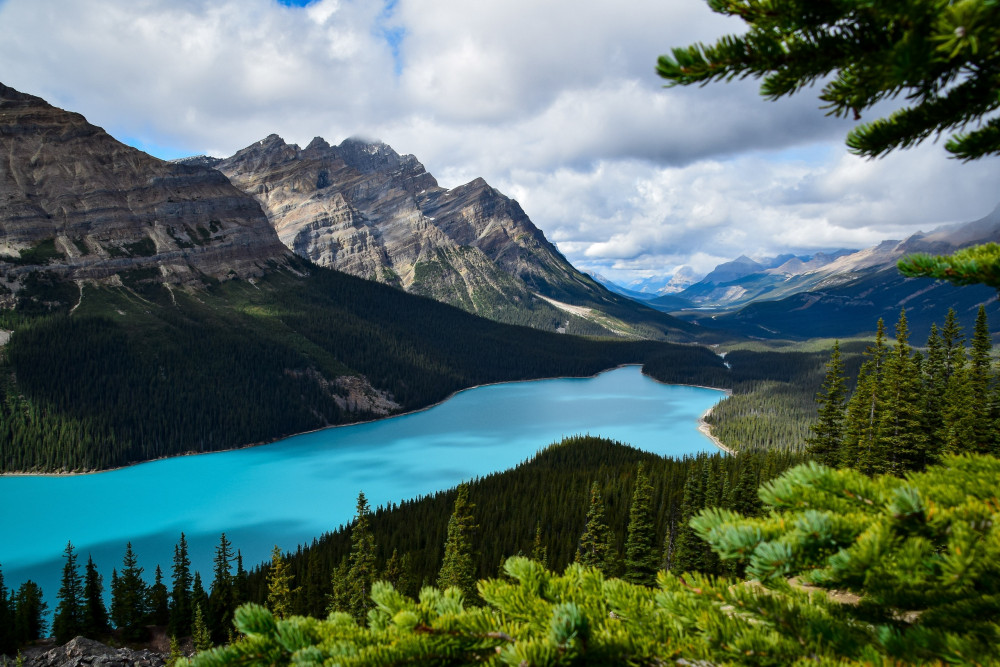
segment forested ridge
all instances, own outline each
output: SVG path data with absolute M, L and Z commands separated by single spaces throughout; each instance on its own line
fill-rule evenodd
M 119 640 L 142 641 L 147 635 L 146 625 L 166 626 L 171 635 L 182 638 L 197 632 L 198 625 L 218 643 L 228 639 L 235 607 L 248 601 L 264 604 L 274 597 L 274 579 L 281 575 L 288 612 L 323 617 L 339 595 L 344 598 L 345 568 L 355 560 L 354 547 L 363 532 L 371 546 L 367 586 L 377 579 L 388 579 L 408 594 L 416 595 L 422 586 L 436 583 L 442 566 L 450 514 L 461 489 L 450 489 L 388 507 L 379 507 L 351 523 L 287 554 L 277 551 L 270 563 L 245 569 L 238 548 L 221 535 L 212 572 L 192 572 L 183 533 L 179 538 L 173 563 L 142 563 L 127 545 L 122 545 L 123 560 L 109 582 L 102 582 L 93 562 L 82 568 L 71 545 L 67 545 L 61 591 L 42 591 L 31 581 L 7 592 L 0 572 L 0 651 L 12 654 L 17 646 L 54 632 L 62 642 L 79 633 L 97 639 L 111 638 L 113 625 Z M 577 559 L 582 536 L 588 528 L 595 489 L 599 496 L 609 538 L 604 558 L 609 577 L 629 571 L 629 533 L 637 485 L 650 489 L 647 504 L 652 528 L 650 555 L 656 567 L 697 565 L 703 571 L 729 572 L 685 524 L 703 507 L 718 505 L 751 512 L 757 505 L 756 486 L 803 460 L 803 455 L 785 451 L 752 451 L 736 457 L 715 453 L 672 460 L 603 438 L 576 436 L 550 445 L 514 469 L 488 475 L 464 485 L 476 528 L 470 537 L 471 579 L 495 576 L 509 555 L 530 555 L 559 570 Z M 46 626 L 46 610 L 54 611 L 54 626 Z M 360 585 L 365 577 L 350 575 L 350 582 Z M 110 605 L 99 602 L 104 592 L 110 593 Z M 195 608 L 201 607 L 201 621 L 195 622 Z
M 706 381 L 722 362 L 704 347 L 653 342 L 588 339 L 493 323 L 433 301 L 299 261 L 296 271 L 278 270 L 255 282 L 231 280 L 194 293 L 172 290 L 139 276 L 119 288 L 84 285 L 76 308 L 39 309 L 36 292 L 21 299 L 24 307 L 3 316 L 14 333 L 0 362 L 0 471 L 96 470 L 192 451 L 212 451 L 268 441 L 298 432 L 383 416 L 363 407 L 350 411 L 337 398 L 336 379 L 345 376 L 362 377 L 396 403 L 395 412 L 428 406 L 460 389 L 486 383 L 558 376 L 587 376 L 618 365 L 660 359 L 663 366 L 688 369 L 679 374 L 666 370 L 658 378 Z

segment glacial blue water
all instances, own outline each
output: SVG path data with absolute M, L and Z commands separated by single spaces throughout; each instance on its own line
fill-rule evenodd
M 30 578 L 40 584 L 53 611 L 67 541 L 73 542 L 82 567 L 90 553 L 109 584 L 111 568 L 120 566 L 126 543 L 130 540 L 149 581 L 159 563 L 168 585 L 173 549 L 182 531 L 188 540 L 193 566 L 201 571 L 207 589 L 211 579 L 211 559 L 222 531 L 242 553 L 247 569 L 268 557 L 275 543 L 286 551 L 352 520 L 358 491 L 363 490 L 373 507 L 425 495 L 492 472 L 512 468 L 549 444 L 575 434 L 601 435 L 662 455 L 681 456 L 715 448 L 697 429 L 697 418 L 724 396 L 720 390 L 661 384 L 641 374 L 639 366 L 611 370 L 592 378 L 544 380 L 486 386 L 467 390 L 430 409 L 389 419 L 298 435 L 272 444 L 226 452 L 172 458 L 108 472 L 71 476 L 0 476 L 0 565 L 8 589 Z

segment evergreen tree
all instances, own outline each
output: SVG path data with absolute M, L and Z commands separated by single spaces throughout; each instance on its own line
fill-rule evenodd
M 744 456 L 740 456 L 737 483 L 732 487 L 726 503 L 727 507 L 743 516 L 750 517 L 760 516 L 763 507 L 758 494 L 759 481 L 757 472 L 754 467 L 752 460 Z
M 847 390 L 844 373 L 844 366 L 840 350 L 839 341 L 835 341 L 830 359 L 826 366 L 827 371 L 823 385 L 816 399 L 819 406 L 817 422 L 811 427 L 811 434 L 807 441 L 807 451 L 818 461 L 826 465 L 838 465 L 841 459 L 844 434 L 844 414 L 847 398 Z
M 544 567 L 548 567 L 548 549 L 544 542 L 541 526 L 541 521 L 536 522 L 534 537 L 531 554 L 531 558 L 536 562 L 540 564 Z
M 202 612 L 202 607 L 200 603 L 195 603 L 192 627 L 192 640 L 195 650 L 202 651 L 212 648 L 213 644 L 210 632 Z
M 336 568 L 333 569 L 331 576 L 330 593 L 328 599 L 328 604 L 327 608 L 329 613 L 337 612 L 350 613 L 351 587 L 349 580 L 349 575 L 350 567 L 348 558 L 344 557 Z
M 376 562 L 376 547 L 370 525 L 370 509 L 363 492 L 359 492 L 357 503 L 355 520 L 351 533 L 352 548 L 349 559 L 349 569 L 347 582 L 349 589 L 348 611 L 357 619 L 364 619 L 372 605 L 370 598 L 371 587 L 377 575 Z
M 478 528 L 472 513 L 475 506 L 468 498 L 469 487 L 467 483 L 463 483 L 458 486 L 453 511 L 449 520 L 443 558 L 437 581 L 438 586 L 442 589 L 454 587 L 460 591 L 466 601 L 474 601 L 478 599 L 476 588 L 474 545 L 474 537 Z
M 866 350 L 865 354 L 867 358 L 860 369 L 855 390 L 848 402 L 845 424 L 845 437 L 843 449 L 843 464 L 869 474 L 885 469 L 887 457 L 877 437 L 878 428 L 881 418 L 884 388 L 883 377 L 888 350 L 885 343 L 886 338 L 883 319 L 878 319 L 875 343 Z
M 149 590 L 149 607 L 150 615 L 149 620 L 152 625 L 163 626 L 168 625 L 170 616 L 169 607 L 169 593 L 163 581 L 163 577 L 161 567 L 157 564 L 154 577 L 154 583 Z
M 231 544 L 223 532 L 214 557 L 213 577 L 209 602 L 210 618 L 210 625 L 212 636 L 219 642 L 224 641 L 232 625 L 232 615 L 237 605 L 234 578 L 232 572 L 232 564 L 235 559 Z
M 65 561 L 60 588 L 57 596 L 59 601 L 57 605 L 53 620 L 53 630 L 57 643 L 62 644 L 67 642 L 82 633 L 84 626 L 83 622 L 84 610 L 84 593 L 73 545 L 69 542 L 64 551 Z
M 704 565 L 702 556 L 705 546 L 690 527 L 689 522 L 699 511 L 705 507 L 705 485 L 706 477 L 699 471 L 691 470 L 687 476 L 684 486 L 680 517 L 680 524 L 676 529 L 673 554 L 671 560 L 671 571 L 681 572 L 696 571 L 700 570 Z
M 85 568 L 84 587 L 83 635 L 92 639 L 100 639 L 110 634 L 110 626 L 108 613 L 104 600 L 103 580 L 90 556 L 88 556 L 88 561 Z
M 624 579 L 630 583 L 646 586 L 654 586 L 659 561 L 652 503 L 652 488 L 644 466 L 641 462 L 636 471 L 635 484 L 631 500 L 625 550 L 625 564 Z
M 45 635 L 47 624 L 45 619 L 48 611 L 48 606 L 44 601 L 42 589 L 34 581 L 28 580 L 19 586 L 12 606 L 14 610 L 14 632 L 16 644 L 22 645 L 41 638 Z
M 855 125 L 847 135 L 847 145 L 856 154 L 873 158 L 953 131 L 944 148 L 963 161 L 1000 153 L 1000 134 L 995 112 L 1000 108 L 1000 85 L 994 76 L 1000 69 L 1000 54 L 986 46 L 1000 41 L 1000 8 L 993 2 L 952 3 L 929 0 L 909 0 L 904 2 L 804 4 L 793 0 L 773 0 L 764 4 L 751 0 L 713 0 L 709 5 L 716 12 L 741 18 L 749 28 L 741 35 L 726 35 L 713 45 L 696 44 L 659 57 L 657 72 L 673 86 L 749 77 L 762 78 L 761 93 L 772 101 L 822 81 L 821 99 L 830 116 L 861 118 L 861 113 L 892 97 L 905 100 L 907 104 L 883 118 Z M 979 257 L 975 270 L 994 277 L 996 265 Z M 955 268 L 938 276 L 963 284 L 971 281 Z
M 148 597 L 147 586 L 142 578 L 143 568 L 138 566 L 137 558 L 129 541 L 123 559 L 123 568 L 120 575 L 113 576 L 111 614 L 112 619 L 124 638 L 131 641 L 140 641 L 145 639 L 146 633 L 145 623 L 148 613 Z
M 583 533 L 580 538 L 575 555 L 574 561 L 586 567 L 595 567 L 608 573 L 614 557 L 614 539 L 611 531 L 607 524 L 605 507 L 597 481 L 591 483 L 589 504 L 587 514 L 587 522 Z
M 971 440 L 966 443 L 967 451 L 986 454 L 995 452 L 993 448 L 994 433 L 992 429 L 992 388 L 993 378 L 991 370 L 992 363 L 991 356 L 992 344 L 988 326 L 987 317 L 984 306 L 980 305 L 978 312 L 969 354 L 969 378 L 971 403 L 968 410 L 972 417 L 970 426 Z
M 292 574 L 288 569 L 280 549 L 275 545 L 272 552 L 272 560 L 268 580 L 267 607 L 279 618 L 285 618 L 291 616 L 293 595 L 292 584 Z
M 837 470 L 809 462 L 764 485 L 760 494 L 769 511 L 764 517 L 746 519 L 719 507 L 702 511 L 691 523 L 721 557 L 746 561 L 754 583 L 698 574 L 660 574 L 656 590 L 630 584 L 573 564 L 560 576 L 523 557 L 507 559 L 503 577 L 479 582 L 486 606 L 466 609 L 457 596 L 428 587 L 413 601 L 381 581 L 372 591 L 377 607 L 362 626 L 338 614 L 324 620 L 293 618 L 280 621 L 259 605 L 246 605 L 235 613 L 236 625 L 247 636 L 234 644 L 195 656 L 193 667 L 262 664 L 280 665 L 335 664 L 350 667 L 415 664 L 602 665 L 836 665 L 995 664 L 1000 614 L 1000 523 L 986 519 L 996 513 L 996 480 L 1000 478 L 1000 461 L 990 456 L 961 456 L 902 479 L 888 475 L 870 478 L 854 470 Z M 861 603 L 843 603 L 833 591 L 854 593 Z M 792 576 L 809 586 L 788 585 Z
M 247 601 L 249 598 L 247 587 L 248 581 L 248 575 L 243 565 L 242 553 L 237 548 L 236 557 L 236 573 L 234 579 L 235 599 L 238 604 Z
M 308 553 L 305 589 L 305 606 L 306 614 L 315 617 L 323 617 L 327 605 L 325 592 L 327 578 L 320 562 L 319 551 L 315 543 Z M 387 563 L 386 570 L 384 577 L 396 586 L 400 582 L 395 573 L 391 579 L 388 571 L 391 564 Z M 394 550 L 391 562 L 397 557 Z
M 878 450 L 886 453 L 879 471 L 899 475 L 906 471 L 922 469 L 932 460 L 924 420 L 921 376 L 912 356 L 912 351 L 908 343 L 909 331 L 904 308 L 896 325 L 896 344 L 886 360 L 883 379 L 883 407 L 881 411 L 876 438 Z
M 203 585 L 201 576 L 199 571 L 195 571 L 193 579 L 191 600 L 192 606 L 192 624 L 193 622 L 193 610 L 195 605 L 200 605 L 203 610 L 208 608 L 210 603 L 208 595 Z
M 192 579 L 190 567 L 191 565 L 185 536 L 182 532 L 178 543 L 175 547 L 172 570 L 172 581 L 169 634 L 178 637 L 185 637 L 191 635 L 191 623 L 193 619 L 193 613 L 191 595 Z
M 175 667 L 184 656 L 179 642 L 176 637 L 171 636 L 169 642 L 169 655 L 166 661 L 166 667 Z
M 931 447 L 932 456 L 936 458 L 940 454 L 941 446 L 945 439 L 944 426 L 944 407 L 947 388 L 946 355 L 940 332 L 936 324 L 932 324 L 926 345 L 927 353 L 926 360 L 923 366 L 923 402 L 922 402 L 924 429 Z
M 0 569 L 0 655 L 12 655 L 17 648 L 16 639 L 14 631 L 14 611 L 10 597 L 3 578 L 2 569 Z

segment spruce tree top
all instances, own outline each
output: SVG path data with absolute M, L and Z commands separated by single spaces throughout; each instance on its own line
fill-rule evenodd
M 742 18 L 750 29 L 743 35 L 726 35 L 713 45 L 695 44 L 660 57 L 656 72 L 672 86 L 751 77 L 762 79 L 761 92 L 770 101 L 795 93 L 806 86 L 825 80 L 820 97 L 829 115 L 862 119 L 862 112 L 887 99 L 903 99 L 907 103 L 889 116 L 861 123 L 847 134 L 847 145 L 854 154 L 873 158 L 918 144 L 931 136 L 950 135 L 944 146 L 953 156 L 966 161 L 1000 153 L 1000 0 L 902 0 L 881 2 L 866 0 L 706 0 L 713 11 Z M 1000 246 L 990 243 L 947 256 L 913 255 L 897 263 L 903 275 L 947 280 L 960 285 L 982 283 L 1000 290 Z
M 741 17 L 750 28 L 745 34 L 724 36 L 714 45 L 699 44 L 672 50 L 672 56 L 660 56 L 657 71 L 672 86 L 749 77 L 762 78 L 761 93 L 772 101 L 825 79 L 820 98 L 831 115 L 861 119 L 861 113 L 883 100 L 902 97 L 909 104 L 886 117 L 860 124 L 847 135 L 850 151 L 871 158 L 917 144 L 933 135 L 952 132 L 944 148 L 965 161 L 1000 152 L 1000 119 L 994 115 L 1000 105 L 1000 3 L 996 0 L 910 0 L 891 2 L 860 0 L 706 0 L 714 12 Z

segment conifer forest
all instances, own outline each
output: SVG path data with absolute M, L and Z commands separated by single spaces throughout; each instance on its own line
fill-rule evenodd
M 577 436 L 550 445 L 518 467 L 397 505 L 371 508 L 362 491 L 351 523 L 260 564 L 244 564 L 238 546 L 220 534 L 212 572 L 192 571 L 184 535 L 179 534 L 172 563 L 141 563 L 127 543 L 108 583 L 67 544 L 60 587 L 50 602 L 33 581 L 7 591 L 0 576 L 0 652 L 12 655 L 25 644 L 52 633 L 61 642 L 78 635 L 140 644 L 156 626 L 199 650 L 191 664 L 437 664 L 499 660 L 502 664 L 657 663 L 666 654 L 733 664 L 791 664 L 807 659 L 833 664 L 964 662 L 989 665 L 995 656 L 999 540 L 994 525 L 1000 393 L 988 324 L 982 312 L 968 335 L 948 312 L 921 348 L 909 342 L 904 309 L 890 339 L 882 321 L 869 344 L 834 342 L 827 352 L 731 351 L 725 367 L 702 371 L 734 391 L 715 411 L 735 455 L 721 453 L 669 459 L 601 438 Z M 772 415 L 754 430 L 741 429 L 740 407 L 726 411 L 726 402 L 748 405 L 761 385 L 788 388 L 755 409 Z M 804 430 L 796 421 L 796 410 L 810 417 Z
M 953 297 L 970 284 L 1000 290 L 1000 208 L 970 223 L 950 208 L 941 227 L 915 232 L 958 199 L 984 197 L 1000 155 L 1000 0 L 705 0 L 713 24 L 673 11 L 687 45 L 643 65 L 655 90 L 630 69 L 634 51 L 650 61 L 629 3 L 466 3 L 447 20 L 476 16 L 489 39 L 443 21 L 434 3 L 262 0 L 219 11 L 218 2 L 83 3 L 99 19 L 59 30 L 59 10 L 13 40 L 10 25 L 32 25 L 39 1 L 0 0 L 0 63 L 28 83 L 58 62 L 58 77 L 38 86 L 111 114 L 92 62 L 104 62 L 149 112 L 124 124 L 135 136 L 129 147 L 78 114 L 0 84 L 0 477 L 102 473 L 117 484 L 127 472 L 115 469 L 182 455 L 268 444 L 310 431 L 400 416 L 448 401 L 456 392 L 493 383 L 556 378 L 563 386 L 622 365 L 641 366 L 643 384 L 691 385 L 677 391 L 725 395 L 694 424 L 712 442 L 663 457 L 628 442 L 561 429 L 530 458 L 491 474 L 466 474 L 454 452 L 483 434 L 478 422 L 446 445 L 451 487 L 374 507 L 362 485 L 354 501 L 318 502 L 316 490 L 277 493 L 277 459 L 257 458 L 253 484 L 232 473 L 231 457 L 266 449 L 198 457 L 226 462 L 206 485 L 176 473 L 149 482 L 168 520 L 173 555 L 147 557 L 148 535 L 127 535 L 113 563 L 60 537 L 58 564 L 45 591 L 0 550 L 0 667 L 62 667 L 58 648 L 81 636 L 115 647 L 155 648 L 169 667 L 628 666 L 632 667 L 1000 665 L 1000 322 L 989 322 L 997 295 Z M 525 207 L 478 176 L 446 189 L 415 157 L 375 140 L 314 138 L 305 149 L 272 134 L 225 159 L 182 152 L 226 145 L 277 110 L 298 134 L 318 117 L 338 134 L 382 130 L 428 145 L 446 180 L 480 169 L 512 186 Z M 316 466 L 324 490 L 345 487 L 335 475 L 350 469 L 351 484 L 424 480 L 416 462 L 439 444 L 414 438 L 406 459 L 372 436 L 358 446 L 379 455 L 348 468 L 348 445 Z M 265 536 L 269 557 L 245 559 L 235 525 L 220 532 L 209 567 L 203 541 L 229 516 L 190 490 L 200 484 L 223 496 Z M 929 150 L 910 163 L 873 160 L 938 138 L 950 164 L 979 161 L 967 181 L 938 166 Z M 141 45 L 171 64 L 147 74 L 138 53 L 131 70 L 111 43 L 141 32 Z M 321 508 L 326 532 L 273 545 L 308 509 Z M 494 450 L 514 451 L 511 425 L 529 409 L 490 406 L 504 426 Z M 616 427 L 638 423 L 633 396 L 597 397 L 616 412 Z M 177 110 L 170 75 L 212 93 Z M 219 519 L 208 531 L 167 502 L 174 495 Z M 846 156 L 830 149 L 823 113 L 844 122 Z M 87 40 L 100 22 L 129 27 L 98 48 Z M 237 491 L 250 490 L 285 514 L 250 509 Z M 914 230 L 860 250 L 847 245 L 885 231 Z M 103 549 L 132 529 L 112 516 L 90 512 L 123 532 L 93 542 Z M 769 105 L 816 93 L 819 121 L 805 107 Z M 115 487 L 110 502 L 137 505 L 138 492 Z M 552 222 L 549 238 L 528 217 L 529 204 Z M 178 155 L 151 156 L 143 148 L 171 140 Z M 213 26 L 253 36 L 235 48 Z M 221 108 L 232 128 L 202 128 Z M 113 664 L 93 656 L 71 656 L 72 666 Z M 743 81 L 697 98 L 695 87 Z M 326 520 L 349 503 L 350 521 Z M 52 81 L 84 80 L 96 93 Z M 86 49 L 64 50 L 65 33 Z M 598 269 L 630 277 L 616 285 Z M 657 402 L 657 416 L 682 422 Z M 43 43 L 45 57 L 20 56 Z

